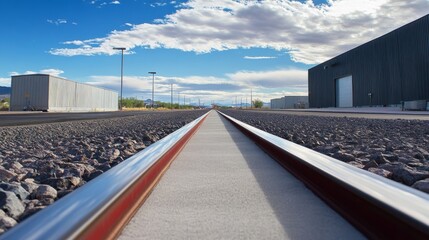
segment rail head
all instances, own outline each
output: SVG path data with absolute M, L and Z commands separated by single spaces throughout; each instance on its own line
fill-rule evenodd
M 429 239 L 429 195 L 412 188 L 340 161 L 256 128 L 220 112 L 226 118 L 253 140 L 284 167 L 307 185 L 313 191 L 365 234 L 371 238 L 401 238 L 418 239 L 422 238 Z
M 99 239 L 111 238 L 118 234 L 108 227 L 119 229 L 123 228 L 119 224 L 128 222 L 129 213 L 124 213 L 122 207 L 131 204 L 140 205 L 139 201 L 143 201 L 141 195 L 148 193 L 177 153 L 209 113 L 202 116 L 129 158 L 61 199 L 20 223 L 16 226 L 0 236 L 0 240 L 6 239 L 91 239 L 95 237 Z M 163 165 L 157 166 L 163 160 Z M 133 192 L 136 188 L 139 192 Z M 113 217 L 118 219 L 110 219 Z

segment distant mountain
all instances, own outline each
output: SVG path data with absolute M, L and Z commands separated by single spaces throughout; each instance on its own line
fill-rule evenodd
M 0 95 L 7 95 L 11 94 L 11 87 L 6 87 L 0 86 Z

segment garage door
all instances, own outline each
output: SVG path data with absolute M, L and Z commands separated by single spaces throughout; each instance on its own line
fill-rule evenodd
M 339 107 L 353 107 L 353 96 L 352 79 L 352 75 L 345 77 L 337 79 L 336 80 L 336 106 Z

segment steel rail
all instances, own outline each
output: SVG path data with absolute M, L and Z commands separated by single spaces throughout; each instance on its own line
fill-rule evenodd
M 115 238 L 144 201 L 174 158 L 201 124 L 208 114 L 202 116 L 129 158 L 51 205 L 20 223 L 16 226 L 2 235 L 0 239 L 110 239 Z
M 353 166 L 299 145 L 258 129 L 220 112 L 220 114 L 230 121 L 245 134 L 256 142 L 259 146 L 299 179 L 309 188 L 368 237 L 374 239 L 429 239 L 429 195 L 409 187 Z

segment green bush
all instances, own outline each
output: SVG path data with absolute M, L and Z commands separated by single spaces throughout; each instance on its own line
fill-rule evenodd
M 263 104 L 263 102 L 259 99 L 255 99 L 253 102 L 253 106 L 256 108 L 262 108 Z
M 9 110 L 9 106 L 10 100 L 9 98 L 5 98 L 5 99 L 0 100 L 0 111 L 7 111 Z

